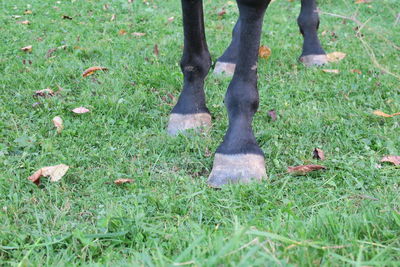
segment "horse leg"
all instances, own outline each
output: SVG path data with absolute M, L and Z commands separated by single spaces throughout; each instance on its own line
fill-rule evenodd
M 211 116 L 206 104 L 204 89 L 204 80 L 208 73 L 211 65 L 211 58 L 208 49 L 204 30 L 203 7 L 202 0 L 182 0 L 183 25 L 184 31 L 184 44 L 183 55 L 181 61 L 181 67 L 184 77 L 183 89 L 175 106 L 172 110 L 170 116 L 167 130 L 170 135 L 175 135 L 186 130 L 201 127 L 207 127 L 211 126 Z
M 318 65 L 322 65 L 327 63 L 327 57 L 325 52 L 321 46 L 318 36 L 317 31 L 319 27 L 319 18 L 317 9 L 316 0 L 301 0 L 301 9 L 300 14 L 297 20 L 300 30 L 300 31 L 304 38 L 302 52 L 300 59 L 306 66 Z
M 225 102 L 228 111 L 229 125 L 227 132 L 222 143 L 218 148 L 215 155 L 212 171 L 208 180 L 208 184 L 213 187 L 219 187 L 225 184 L 232 183 L 245 183 L 266 178 L 266 172 L 263 152 L 257 143 L 252 130 L 252 120 L 254 115 L 258 108 L 259 103 L 259 99 L 257 87 L 257 65 L 261 31 L 264 14 L 270 0 L 237 0 L 240 14 L 240 29 L 239 34 L 238 57 L 234 74 L 226 93 Z

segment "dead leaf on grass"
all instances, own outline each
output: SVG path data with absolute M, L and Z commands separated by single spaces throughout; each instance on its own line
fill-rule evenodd
M 28 25 L 31 23 L 29 20 L 25 20 L 23 21 L 18 21 L 15 23 L 19 24 Z
M 73 18 L 67 15 L 62 15 L 62 19 L 65 19 L 72 20 Z
M 85 70 L 82 74 L 83 77 L 85 77 L 89 76 L 93 74 L 97 71 L 101 70 L 102 71 L 106 71 L 109 69 L 104 67 L 98 66 L 94 66 L 92 67 L 91 67 Z
M 171 17 L 170 17 L 166 20 L 170 23 L 173 22 L 175 18 L 173 16 Z
M 25 52 L 30 52 L 28 53 L 32 52 L 32 45 L 27 45 L 29 46 L 22 47 L 21 50 Z
M 326 169 L 326 167 L 325 166 L 317 165 L 302 165 L 298 166 L 289 166 L 287 172 L 296 175 L 305 175 L 310 172 L 323 169 L 322 170 Z
M 263 45 L 259 47 L 259 57 L 264 59 L 266 60 L 270 57 L 271 53 L 271 49 L 267 46 Z
M 76 114 L 82 114 L 90 112 L 90 110 L 84 107 L 79 107 L 72 110 L 72 112 L 74 112 Z
M 269 117 L 270 117 L 272 121 L 276 121 L 277 117 L 276 111 L 273 109 L 271 111 L 270 109 L 267 113 Z
M 29 15 L 33 13 L 32 12 L 31 10 L 25 10 L 24 13 L 25 15 Z
M 370 3 L 373 1 L 371 0 L 356 0 L 355 3 L 356 4 Z
M 44 89 L 36 91 L 35 92 L 34 97 L 51 97 L 55 95 L 54 91 L 52 89 L 48 88 Z
M 351 71 L 352 73 L 356 73 L 361 75 L 362 74 L 361 70 L 357 69 L 352 69 Z
M 399 115 L 400 115 L 400 112 L 395 113 L 391 114 L 387 114 L 383 112 L 380 110 L 375 110 L 374 112 L 373 110 L 373 114 L 377 115 L 378 116 L 385 117 L 390 118 L 388 117 L 393 117 Z
M 133 179 L 121 178 L 123 179 L 118 179 L 113 182 L 117 185 L 119 185 L 129 183 L 133 183 L 134 181 Z
M 327 54 L 328 62 L 337 62 L 345 58 L 346 56 L 346 54 L 342 52 L 332 52 Z
M 61 117 L 57 116 L 53 118 L 52 121 L 57 130 L 57 132 L 59 135 L 62 131 L 64 127 L 63 125 L 63 121 Z
M 325 160 L 325 158 L 324 151 L 322 149 L 316 148 L 313 151 L 313 158 L 320 160 Z
M 397 166 L 400 165 L 400 156 L 390 155 L 386 156 L 385 156 L 379 161 L 382 162 L 388 162 L 392 163 Z
M 114 21 L 116 19 L 116 15 L 114 14 L 112 14 L 110 21 Z
M 141 37 L 147 34 L 140 32 L 134 32 L 131 34 L 137 37 Z
M 126 35 L 127 33 L 127 31 L 123 29 L 119 30 L 118 34 L 121 35 Z
M 60 180 L 65 174 L 68 170 L 69 168 L 70 167 L 64 164 L 59 164 L 59 165 L 44 167 L 35 172 L 34 174 L 28 177 L 29 180 L 38 185 L 40 184 L 40 178 L 50 176 L 50 181 L 52 182 L 56 182 Z
M 322 69 L 323 72 L 327 73 L 331 73 L 338 74 L 340 71 L 337 69 Z

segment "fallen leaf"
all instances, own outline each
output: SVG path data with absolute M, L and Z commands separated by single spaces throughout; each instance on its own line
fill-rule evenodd
M 22 17 L 23 16 L 17 15 L 12 15 L 11 17 L 15 19 L 18 19 Z M 18 22 L 17 21 L 17 23 L 18 23 Z
M 109 8 L 109 4 L 104 4 L 103 6 L 103 10 L 108 10 Z
M 400 165 L 400 156 L 388 155 L 389 156 L 385 156 L 379 161 L 382 162 L 388 162 L 392 163 L 397 166 Z
M 73 18 L 67 15 L 62 15 L 62 19 L 65 19 L 72 20 Z
M 276 111 L 272 109 L 273 110 L 269 110 L 267 113 L 269 117 L 270 117 L 272 121 L 276 121 L 277 117 Z
M 114 21 L 116 19 L 116 15 L 114 14 L 112 14 L 110 21 Z
M 328 62 L 337 62 L 345 58 L 346 56 L 346 54 L 342 52 L 330 52 L 332 53 L 328 53 L 327 56 Z
M 338 74 L 339 72 L 339 70 L 337 69 L 322 69 L 323 72 L 329 73 L 333 73 Z
M 71 111 L 77 114 L 83 114 L 89 112 L 90 112 L 90 110 L 84 107 L 79 107 L 74 109 Z
M 113 182 L 118 185 L 119 185 L 127 183 L 132 183 L 135 181 L 132 179 L 118 179 Z
M 29 20 L 25 20 L 23 21 L 19 21 L 15 23 L 20 24 L 29 25 L 30 23 L 30 21 Z
M 144 33 L 139 32 L 135 32 L 131 34 L 138 37 L 144 36 L 146 34 Z
M 126 35 L 127 33 L 127 31 L 123 29 L 119 30 L 118 34 L 121 35 Z
M 25 52 L 32 52 L 32 45 L 27 45 L 29 46 L 22 47 L 21 50 Z
M 59 164 L 59 165 L 44 167 L 35 172 L 34 174 L 27 178 L 31 181 L 38 185 L 40 184 L 40 178 L 50 176 L 50 181 L 52 182 L 56 182 L 60 180 L 65 174 L 68 170 L 69 168 L 70 167 L 64 164 Z
M 313 151 L 313 158 L 320 160 L 325 160 L 325 158 L 324 151 L 318 148 L 315 148 Z
M 25 15 L 29 15 L 33 13 L 32 12 L 31 10 L 25 10 L 24 13 Z
M 93 74 L 97 71 L 101 70 L 103 71 L 107 71 L 108 69 L 108 68 L 97 66 L 93 66 L 95 67 L 91 67 L 87 69 L 83 72 L 82 76 L 85 77 L 89 76 Z
M 220 17 L 221 17 L 225 15 L 227 13 L 225 9 L 224 8 L 216 14 Z
M 50 97 L 55 95 L 55 93 L 49 88 L 45 88 L 47 89 L 43 89 L 41 90 L 35 91 L 34 97 Z
M 159 51 L 158 46 L 159 45 L 155 44 L 153 50 L 154 55 L 157 57 L 159 56 Z
M 356 0 L 355 3 L 355 4 L 370 3 L 373 1 L 371 0 Z
M 317 170 L 326 169 L 326 167 L 319 165 L 301 165 L 299 166 L 289 166 L 287 172 L 292 174 L 299 175 L 304 175 L 308 173 L 309 172 L 315 171 Z
M 59 135 L 62 131 L 64 127 L 63 125 L 63 121 L 61 117 L 57 116 L 53 118 L 52 121 L 57 130 L 57 132 Z
M 170 17 L 166 20 L 171 23 L 172 22 L 173 22 L 175 18 L 173 16 L 171 17 Z
M 379 110 L 375 110 L 374 112 L 373 110 L 373 114 L 374 114 L 378 116 L 385 117 L 390 118 L 388 117 L 393 117 L 399 115 L 400 115 L 400 112 L 395 113 L 391 114 L 387 114 Z
M 262 45 L 262 46 L 259 47 L 259 57 L 260 57 L 267 60 L 270 57 L 271 53 L 271 49 L 267 46 Z
M 357 69 L 352 69 L 351 72 L 353 73 L 362 74 L 361 70 Z

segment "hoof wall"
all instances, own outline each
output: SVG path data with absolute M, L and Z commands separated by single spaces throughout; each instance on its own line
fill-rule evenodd
M 186 130 L 194 129 L 209 128 L 211 127 L 211 115 L 207 113 L 187 114 L 181 114 L 171 113 L 169 119 L 167 130 L 168 134 L 174 136 L 180 133 L 185 133 Z
M 324 55 L 309 55 L 300 57 L 300 61 L 306 66 L 308 67 L 315 66 L 321 66 L 328 63 L 328 60 L 327 55 L 323 54 Z
M 232 63 L 219 62 L 217 61 L 215 65 L 214 72 L 212 73 L 219 75 L 233 76 L 235 70 L 236 64 Z
M 216 188 L 219 188 L 226 184 L 243 183 L 248 183 L 262 180 L 267 178 L 264 157 L 260 155 L 252 154 L 245 154 L 227 155 L 216 153 L 214 159 L 213 168 L 209 177 L 208 182 L 209 186 Z

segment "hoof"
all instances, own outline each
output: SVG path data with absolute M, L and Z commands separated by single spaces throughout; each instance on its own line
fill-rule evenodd
M 306 66 L 308 67 L 315 66 L 320 66 L 325 64 L 329 62 L 328 61 L 327 55 L 323 54 L 321 55 L 309 55 L 300 57 L 300 61 Z
M 179 133 L 183 133 L 187 130 L 192 129 L 201 129 L 202 127 L 207 128 L 211 127 L 211 115 L 207 113 L 187 114 L 180 114 L 172 113 L 171 115 L 170 113 L 169 121 L 167 129 L 168 134 L 173 136 L 179 134 Z
M 248 183 L 256 181 L 260 181 L 267 178 L 264 157 L 260 155 L 252 154 L 244 154 L 228 155 L 216 153 L 214 159 L 213 168 L 209 177 L 208 182 L 209 186 L 216 188 L 219 188 L 226 184 L 243 183 Z
M 229 76 L 233 76 L 235 70 L 236 64 L 232 63 L 220 62 L 217 61 L 215 65 L 214 71 L 214 75 L 215 74 L 219 75 L 222 74 Z

